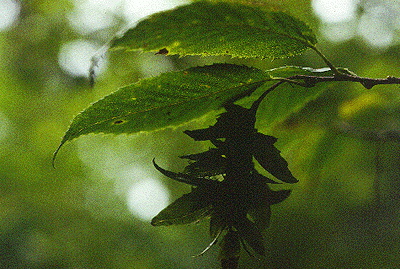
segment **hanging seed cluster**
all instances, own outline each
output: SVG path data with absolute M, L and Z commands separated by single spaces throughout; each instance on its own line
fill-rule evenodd
M 196 141 L 210 141 L 215 147 L 201 153 L 182 156 L 180 157 L 189 160 L 189 165 L 180 173 L 169 171 L 162 168 L 153 161 L 155 168 L 167 177 L 193 186 L 192 191 L 184 195 L 159 213 L 152 221 L 153 226 L 191 223 L 210 216 L 210 233 L 212 241 L 202 254 L 221 237 L 219 258 L 221 259 L 222 268 L 236 268 L 239 260 L 240 252 L 242 247 L 250 254 L 248 246 L 258 255 L 265 255 L 262 232 L 268 228 L 271 215 L 271 205 L 279 203 L 286 199 L 290 194 L 290 190 L 272 191 L 268 184 L 280 184 L 255 170 L 254 159 L 270 174 L 280 181 L 287 183 L 296 183 L 297 181 L 288 169 L 288 164 L 274 145 L 277 139 L 271 136 L 260 133 L 255 129 L 256 113 L 260 100 L 257 100 L 250 109 L 233 104 L 225 105 L 226 112 L 220 115 L 215 125 L 199 130 L 185 131 L 185 133 Z

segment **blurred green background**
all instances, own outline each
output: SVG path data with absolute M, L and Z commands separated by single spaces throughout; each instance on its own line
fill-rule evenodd
M 187 191 L 188 187 L 162 177 L 152 166 L 151 161 L 155 156 L 166 169 L 180 171 L 186 163 L 176 156 L 198 152 L 207 148 L 209 144 L 195 143 L 183 134 L 183 130 L 207 126 L 213 122 L 212 116 L 177 127 L 155 132 L 132 135 L 88 135 L 65 145 L 59 154 L 54 170 L 51 164 L 52 155 L 73 117 L 91 103 L 129 83 L 164 72 L 215 62 L 241 63 L 265 69 L 286 65 L 302 65 L 317 68 L 325 66 L 311 51 L 291 59 L 275 60 L 185 57 L 181 58 L 133 52 L 125 53 L 118 51 L 107 54 L 99 67 L 95 87 L 90 89 L 87 77 L 91 56 L 118 31 L 149 14 L 188 2 L 178 0 L 170 1 L 88 0 L 28 1 L 0 0 L 0 268 L 218 268 L 217 255 L 218 247 L 213 247 L 204 257 L 191 258 L 209 244 L 207 221 L 188 226 L 158 228 L 150 226 L 150 219 L 169 203 Z M 256 260 L 243 253 L 241 268 L 396 268 L 400 262 L 400 153 L 400 86 L 379 86 L 369 91 L 354 83 L 329 84 L 325 93 L 274 127 L 263 132 L 279 137 L 278 145 L 300 182 L 294 186 L 282 186 L 293 189 L 291 197 L 281 204 L 273 207 L 272 226 L 265 234 L 268 257 Z M 359 75 L 373 77 L 400 76 L 400 1 L 350 0 L 270 1 L 272 4 L 281 6 L 313 27 L 319 39 L 319 47 L 332 62 L 339 66 L 347 67 Z M 263 131 L 263 118 L 260 110 L 258 128 Z

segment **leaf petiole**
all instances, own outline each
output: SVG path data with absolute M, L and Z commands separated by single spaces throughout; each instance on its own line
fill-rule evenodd
M 316 46 L 310 42 L 308 42 L 308 46 L 318 54 L 318 55 L 327 65 L 333 72 L 335 76 L 341 76 L 342 74 L 327 58 L 322 52 L 318 50 Z

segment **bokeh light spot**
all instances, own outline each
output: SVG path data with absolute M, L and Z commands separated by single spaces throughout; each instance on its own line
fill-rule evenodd
M 80 77 L 88 77 L 91 64 L 91 59 L 98 49 L 93 43 L 83 40 L 76 40 L 67 43 L 63 45 L 60 51 L 58 61 L 63 70 L 64 70 L 73 76 Z M 99 62 L 98 70 L 97 68 L 96 73 L 100 73 L 104 67 L 107 61 L 103 60 Z
M 149 177 L 134 184 L 128 193 L 127 202 L 129 207 L 133 214 L 139 218 L 144 221 L 150 221 L 154 216 L 168 205 L 169 201 L 169 193 L 167 188 L 159 181 L 155 179 Z
M 139 0 L 127 0 L 124 4 L 123 13 L 125 17 L 128 21 L 134 21 L 154 13 L 174 8 L 176 6 L 186 4 L 190 1 L 180 0 L 161 1 L 159 0 L 149 0 L 145 1 Z
M 351 118 L 352 117 L 359 112 L 378 105 L 382 103 L 382 99 L 380 95 L 376 93 L 365 93 L 353 99 L 342 104 L 339 108 L 339 113 L 342 118 L 347 119 Z
M 325 38 L 333 42 L 344 42 L 351 39 L 355 37 L 357 33 L 357 22 L 355 20 L 348 22 L 344 23 L 332 24 L 325 24 L 321 25 L 321 31 Z
M 394 36 L 396 29 L 396 25 L 395 21 L 400 15 L 400 11 L 395 12 L 395 9 L 390 9 L 385 6 L 374 6 L 376 7 L 371 7 L 361 16 L 358 28 L 359 35 L 363 38 L 366 42 L 375 47 L 387 47 L 393 42 Z
M 178 5 L 182 5 L 188 3 L 188 1 L 182 0 L 170 0 L 168 1 L 152 0 L 143 1 L 139 0 L 88 0 L 84 1 L 80 0 L 76 0 L 74 9 L 68 16 L 69 22 L 76 32 L 84 35 L 110 27 L 118 23 L 118 19 L 122 18 L 127 22 L 132 23 L 137 21 L 142 18 L 154 13 L 173 8 Z
M 0 30 L 3 30 L 11 26 L 18 18 L 20 11 L 20 6 L 16 1 L 12 0 L 0 0 Z
M 357 0 L 312 0 L 312 6 L 316 14 L 323 22 L 332 23 L 336 23 L 348 21 L 352 20 L 355 16 L 358 2 Z
M 89 0 L 83 1 L 75 1 L 75 8 L 68 16 L 69 21 L 74 30 L 79 33 L 83 35 L 87 34 L 103 29 L 107 28 L 111 26 L 115 23 L 115 17 L 120 11 L 122 7 L 122 0 L 117 0 L 113 1 L 107 0 Z

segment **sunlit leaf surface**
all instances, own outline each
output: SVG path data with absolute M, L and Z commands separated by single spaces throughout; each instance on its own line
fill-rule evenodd
M 220 109 L 223 104 L 240 96 L 249 94 L 270 79 L 268 74 L 258 69 L 242 66 L 227 64 L 216 64 L 209 66 L 191 68 L 184 71 L 163 74 L 157 77 L 142 80 L 137 83 L 124 87 L 92 105 L 76 117 L 64 137 L 61 144 L 85 134 L 94 133 L 133 133 L 141 131 L 150 131 L 173 125 L 180 124 L 199 117 L 212 110 Z
M 196 55 L 231 55 L 235 57 L 268 57 L 281 58 L 295 55 L 316 44 L 316 39 L 310 28 L 304 23 L 285 13 L 261 10 L 253 6 L 229 3 L 222 3 L 199 2 L 156 14 L 140 22 L 133 28 L 129 30 L 121 37 L 115 39 L 111 44 L 111 48 L 122 48 L 132 50 L 154 51 L 163 54 Z

